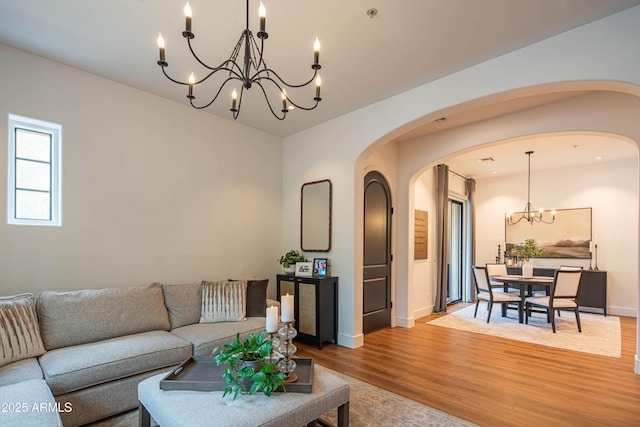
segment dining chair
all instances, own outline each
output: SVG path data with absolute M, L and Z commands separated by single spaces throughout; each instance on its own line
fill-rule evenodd
M 519 295 L 509 293 L 493 289 L 490 284 L 487 267 L 473 266 L 473 270 L 477 292 L 475 309 L 474 314 L 474 318 L 476 317 L 480 300 L 486 301 L 488 303 L 488 307 L 487 323 L 489 323 L 491 315 L 493 304 L 498 303 L 517 303 L 521 309 L 522 305 L 522 301 Z
M 580 271 L 584 269 L 584 267 L 580 266 L 561 265 L 560 265 L 559 269 L 562 270 L 580 270 Z M 557 310 L 558 317 L 561 317 L 560 312 L 560 310 Z
M 491 278 L 493 276 L 501 276 L 508 275 L 507 267 L 506 264 L 496 264 L 486 263 L 485 266 L 487 271 L 487 275 Z M 518 293 L 519 291 L 518 289 L 510 288 L 509 289 L 508 284 L 497 283 L 493 283 L 489 280 L 490 286 L 494 289 L 502 289 L 506 292 L 513 292 Z
M 549 296 L 534 296 L 525 298 L 525 323 L 527 323 L 533 306 L 546 309 L 547 315 L 547 321 L 551 323 L 553 332 L 556 333 L 555 318 L 555 311 L 564 310 L 569 310 L 574 311 L 579 332 L 581 332 L 581 327 L 579 315 L 579 307 L 577 299 L 581 282 L 582 270 L 557 270 L 555 273 Z

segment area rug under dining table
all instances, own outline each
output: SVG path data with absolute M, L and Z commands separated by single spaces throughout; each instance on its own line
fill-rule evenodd
M 574 312 L 562 312 L 561 317 L 556 316 L 556 325 L 557 333 L 553 333 L 544 313 L 534 313 L 529 319 L 529 324 L 519 323 L 517 311 L 509 310 L 506 318 L 502 317 L 499 305 L 493 307 L 490 323 L 486 323 L 487 315 L 486 304 L 480 304 L 476 318 L 473 317 L 475 305 L 464 308 L 430 321 L 427 324 L 494 336 L 564 349 L 616 358 L 621 358 L 621 342 L 620 321 L 617 316 L 604 316 L 600 314 L 586 313 L 580 313 L 582 333 L 578 333 Z

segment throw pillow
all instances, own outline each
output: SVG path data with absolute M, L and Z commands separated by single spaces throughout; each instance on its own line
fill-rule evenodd
M 39 330 L 35 307 L 34 299 L 32 294 L 23 294 L 19 295 L 0 298 L 0 367 L 16 361 L 39 356 L 45 353 L 44 347 Z
M 246 297 L 247 285 L 245 281 L 241 281 L 229 282 L 225 280 L 223 281 L 209 282 L 203 281 L 202 286 L 202 306 L 200 323 L 240 321 L 245 320 L 246 312 Z
M 236 279 L 229 279 L 230 282 L 239 281 L 246 281 L 247 285 L 246 312 L 246 317 L 266 317 L 267 295 L 268 279 L 260 280 L 256 280 L 254 275 L 249 275 Z
M 162 286 L 166 307 L 169 313 L 171 325 L 171 329 L 198 323 L 201 315 L 202 295 L 201 297 L 202 287 L 202 282 L 197 283 L 181 284 L 163 284 Z
M 267 290 L 269 279 L 262 280 L 248 280 L 247 283 L 247 304 L 246 302 L 247 317 L 266 317 L 267 295 Z

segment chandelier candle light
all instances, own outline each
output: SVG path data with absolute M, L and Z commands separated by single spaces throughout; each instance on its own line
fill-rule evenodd
M 314 52 L 312 68 L 313 74 L 308 81 L 298 84 L 291 84 L 284 80 L 272 69 L 268 67 L 264 59 L 264 40 L 268 38 L 266 30 L 266 9 L 261 1 L 259 8 L 259 30 L 256 35 L 260 41 L 259 47 L 249 27 L 249 0 L 246 0 L 246 26 L 242 33 L 229 58 L 225 60 L 218 66 L 207 65 L 194 51 L 192 44 L 195 35 L 192 31 L 192 10 L 188 2 L 184 8 L 185 18 L 185 30 L 181 35 L 186 39 L 190 52 L 198 63 L 206 69 L 204 77 L 197 81 L 193 71 L 186 82 L 171 77 L 167 72 L 168 63 L 165 54 L 165 41 L 161 34 L 158 37 L 159 59 L 157 63 L 162 69 L 165 76 L 174 83 L 188 86 L 188 92 L 187 97 L 192 107 L 199 109 L 207 108 L 214 103 L 227 83 L 234 81 L 240 81 L 240 94 L 234 86 L 231 96 L 231 110 L 234 120 L 239 116 L 243 98 L 244 90 L 256 85 L 261 89 L 271 113 L 279 120 L 285 120 L 287 112 L 296 108 L 309 111 L 316 108 L 322 99 L 320 96 L 321 80 L 318 70 L 322 69 L 319 60 L 320 42 L 316 36 L 314 47 Z M 227 73 L 227 77 L 221 84 L 214 97 L 207 103 L 199 105 L 195 104 L 194 87 L 204 83 L 218 72 Z M 284 88 L 297 89 L 302 88 L 315 81 L 315 90 L 314 103 L 309 106 L 304 106 L 293 101 Z M 280 114 L 275 111 L 267 92 L 268 88 L 282 96 L 282 107 Z M 239 60 L 239 56 L 242 51 L 243 57 Z
M 528 190 L 527 203 L 521 216 L 516 220 L 514 219 L 514 215 L 512 211 L 506 214 L 506 221 L 508 225 L 515 225 L 525 218 L 532 226 L 535 222 L 549 224 L 555 222 L 556 210 L 551 211 L 552 217 L 550 221 L 543 218 L 545 212 L 542 208 L 538 211 L 535 211 L 530 201 L 531 185 L 531 154 L 535 153 L 531 151 L 524 152 L 528 157 Z

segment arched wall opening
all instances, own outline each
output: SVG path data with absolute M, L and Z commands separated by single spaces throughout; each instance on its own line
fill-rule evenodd
M 361 194 L 358 183 L 367 171 L 375 169 L 385 172 L 389 176 L 395 203 L 394 227 L 395 233 L 394 249 L 395 259 L 393 282 L 395 325 L 409 327 L 413 326 L 417 313 L 424 312 L 424 307 L 414 307 L 411 302 L 416 300 L 415 275 L 412 248 L 412 230 L 415 187 L 419 177 L 427 170 L 453 155 L 473 150 L 486 144 L 496 144 L 515 138 L 524 138 L 545 133 L 570 132 L 601 132 L 620 136 L 636 143 L 640 140 L 640 129 L 633 123 L 640 110 L 640 99 L 635 94 L 638 88 L 630 85 L 626 89 L 617 83 L 601 82 L 576 82 L 572 84 L 554 84 L 502 93 L 432 113 L 397 129 L 369 146 L 361 154 L 356 163 L 355 274 L 355 283 L 354 295 L 356 299 L 360 297 L 358 273 L 362 252 L 358 232 L 361 228 L 358 205 Z M 585 90 L 581 95 L 511 113 L 408 139 L 403 139 L 402 135 L 412 131 L 420 124 L 428 123 L 439 117 L 474 108 L 490 108 L 495 103 L 540 93 L 550 93 L 568 90 Z M 637 315 L 638 272 L 636 268 L 633 274 L 636 286 L 635 309 Z M 637 213 L 640 197 L 636 193 L 634 206 Z M 358 312 L 354 313 L 354 325 L 358 332 Z M 638 178 L 636 160 L 634 181 L 637 188 Z M 636 213 L 633 223 L 637 231 L 639 218 Z M 638 251 L 638 239 L 634 246 L 636 260 Z M 605 90 L 615 87 L 617 91 Z

